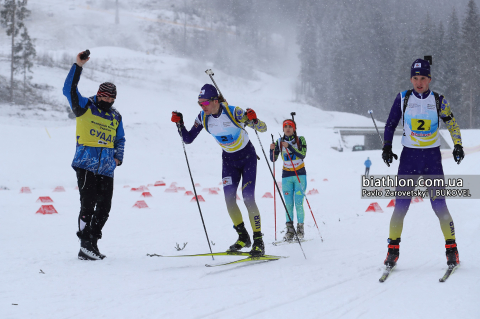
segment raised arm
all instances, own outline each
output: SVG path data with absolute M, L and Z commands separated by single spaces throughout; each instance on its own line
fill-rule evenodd
M 78 84 L 83 69 L 82 67 L 90 58 L 85 59 L 87 60 L 81 60 L 80 55 L 84 52 L 82 52 L 77 55 L 76 60 L 69 72 L 65 81 L 63 89 L 63 93 L 67 98 L 74 114 L 78 117 L 84 114 L 87 110 L 86 106 L 90 100 L 84 97 L 79 93 L 78 88 Z
M 70 70 L 65 81 L 63 89 L 63 93 L 67 98 L 69 102 L 71 108 L 74 114 L 78 117 L 84 114 L 87 110 L 86 106 L 90 100 L 87 98 L 82 96 L 79 92 L 77 87 L 80 77 L 82 71 L 82 67 L 80 67 L 75 63 Z

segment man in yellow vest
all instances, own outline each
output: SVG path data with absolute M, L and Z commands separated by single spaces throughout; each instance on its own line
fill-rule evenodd
M 101 84 L 96 95 L 88 98 L 82 96 L 77 88 L 84 65 L 90 58 L 82 59 L 82 52 L 76 56 L 76 62 L 72 67 L 65 81 L 63 93 L 67 98 L 76 118 L 76 138 L 77 142 L 76 151 L 72 164 L 73 168 L 76 172 L 80 196 L 81 208 L 78 220 L 79 230 L 76 235 L 82 240 L 78 258 L 84 260 L 99 260 L 106 257 L 98 251 L 97 240 L 102 238 L 102 230 L 109 216 L 113 191 L 113 185 L 114 169 L 122 164 L 124 152 L 125 138 L 122 117 L 118 111 L 112 106 L 116 98 L 116 86 L 108 82 Z

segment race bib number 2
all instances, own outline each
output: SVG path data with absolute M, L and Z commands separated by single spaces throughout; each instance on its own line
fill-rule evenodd
M 234 140 L 232 135 L 227 135 L 223 136 L 215 136 L 217 140 L 221 143 L 225 143 L 225 142 L 229 143 L 233 141 Z
M 430 131 L 431 129 L 431 120 L 421 119 L 412 119 L 411 122 L 412 131 Z

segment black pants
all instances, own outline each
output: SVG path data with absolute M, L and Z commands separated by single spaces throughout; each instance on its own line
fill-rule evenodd
M 365 176 L 369 176 L 369 173 L 370 167 L 366 167 L 365 170 Z
M 84 169 L 76 168 L 77 179 L 80 195 L 81 208 L 78 220 L 79 231 L 77 235 L 80 239 L 102 238 L 102 230 L 108 218 L 111 207 L 111 203 L 113 194 L 113 179 L 114 178 L 102 175 L 98 175 Z

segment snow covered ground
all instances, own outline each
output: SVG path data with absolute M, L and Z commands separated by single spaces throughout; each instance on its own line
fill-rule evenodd
M 76 235 L 79 201 L 75 173 L 70 166 L 75 146 L 75 122 L 62 113 L 41 112 L 23 117 L 7 116 L 13 112 L 2 112 L 0 119 L 0 185 L 10 190 L 0 190 L 0 240 L 3 259 L 0 266 L 0 318 L 400 318 L 478 318 L 480 311 L 477 300 L 480 292 L 480 258 L 475 244 L 480 225 L 477 200 L 447 200 L 454 220 L 462 265 L 446 283 L 438 282 L 446 267 L 444 240 L 436 217 L 427 201 L 412 205 L 405 221 L 398 266 L 386 283 L 378 283 L 387 249 L 388 229 L 392 208 L 386 208 L 388 200 L 377 200 L 385 213 L 365 213 L 371 200 L 360 200 L 360 179 L 367 156 L 372 160 L 371 174 L 394 174 L 398 168 L 398 161 L 389 168 L 382 163 L 380 151 L 336 152 L 330 147 L 339 145 L 332 126 L 370 126 L 372 121 L 368 117 L 336 112 L 325 112 L 311 106 L 292 102 L 294 75 L 272 76 L 256 72 L 257 81 L 228 77 L 222 69 L 171 56 L 155 56 L 116 47 L 91 47 L 91 65 L 106 66 L 105 72 L 90 69 L 87 62 L 79 87 L 84 96 L 94 95 L 100 82 L 114 81 L 118 89 L 117 108 L 123 116 L 126 138 L 125 163 L 116 170 L 113 206 L 98 247 L 108 256 L 104 261 L 90 262 L 77 260 L 79 245 Z M 322 237 L 322 242 L 306 204 L 306 237 L 311 240 L 303 243 L 306 260 L 297 244 L 274 247 L 275 225 L 273 199 L 261 198 L 264 193 L 273 191 L 273 183 L 256 135 L 249 129 L 250 136 L 259 156 L 257 179 L 257 202 L 261 211 L 266 253 L 289 257 L 275 262 L 208 268 L 203 265 L 236 259 L 230 256 L 218 257 L 166 258 L 146 257 L 147 252 L 167 255 L 207 253 L 208 247 L 196 203 L 182 191 L 168 194 L 165 189 L 174 182 L 192 192 L 182 145 L 174 125 L 170 120 L 172 110 L 182 111 L 188 129 L 199 111 L 196 99 L 200 87 L 210 79 L 202 72 L 209 67 L 214 68 L 216 81 L 231 104 L 255 109 L 259 117 L 268 124 L 268 133 L 259 134 L 264 148 L 281 132 L 281 121 L 295 110 L 299 134 L 305 136 L 308 144 L 306 163 L 309 190 L 315 187 L 320 193 L 308 197 Z M 237 239 L 221 193 L 211 196 L 202 189 L 208 187 L 221 187 L 221 150 L 207 132 L 202 132 L 194 143 L 186 146 L 194 181 L 202 185 L 196 189 L 206 200 L 201 206 L 213 251 L 223 251 Z M 67 70 L 38 67 L 34 77 L 46 79 L 56 88 L 51 97 L 68 104 L 61 91 Z M 451 158 L 443 161 L 446 174 L 479 174 L 480 153 L 473 153 L 457 166 Z M 35 214 L 42 204 L 35 201 L 41 196 L 51 196 L 58 214 L 48 215 Z M 144 198 L 130 188 L 154 183 L 160 180 L 166 181 L 167 187 L 149 187 L 152 198 Z M 277 195 L 277 238 L 281 238 L 285 219 L 284 211 Z M 479 132 L 463 130 L 464 146 L 477 146 Z M 131 208 L 137 200 L 146 200 L 149 209 Z M 174 249 L 176 244 L 189 243 L 181 253 Z M 18 193 L 24 185 L 33 189 L 31 194 Z M 67 192 L 52 192 L 56 186 L 64 186 Z M 396 140 L 393 152 L 400 153 L 401 147 Z M 239 201 L 240 208 L 247 218 L 245 206 Z M 5 61 L 0 66 L 2 72 L 8 68 Z M 276 165 L 277 177 L 282 173 Z
M 92 58 L 135 65 L 142 73 L 136 79 L 116 77 L 119 95 L 116 106 L 123 115 L 127 139 L 124 165 L 117 169 L 112 211 L 99 244 L 107 259 L 97 262 L 83 262 L 76 259 L 79 244 L 75 234 L 79 205 L 75 174 L 70 165 L 74 153 L 75 137 L 74 121 L 0 118 L 0 148 L 6 151 L 0 159 L 0 181 L 11 190 L 0 190 L 2 254 L 6 257 L 1 264 L 0 313 L 2 318 L 82 318 L 87 312 L 96 318 L 286 318 L 290 316 L 309 318 L 364 318 L 450 317 L 452 313 L 464 318 L 475 318 L 479 311 L 476 300 L 480 291 L 479 258 L 474 244 L 480 225 L 476 207 L 478 200 L 449 200 L 448 204 L 455 221 L 462 266 L 446 284 L 439 284 L 438 280 L 446 266 L 443 237 L 436 217 L 427 202 L 412 205 L 405 223 L 398 268 L 385 284 L 378 283 L 385 254 L 391 208 L 385 208 L 389 200 L 378 200 L 385 213 L 364 213 L 370 201 L 360 199 L 360 177 L 364 169 L 363 163 L 368 155 L 373 161 L 372 174 L 396 173 L 398 161 L 389 169 L 381 162 L 380 151 L 338 153 L 329 147 L 337 144 L 332 126 L 370 125 L 368 117 L 323 111 L 307 105 L 290 102 L 289 79 L 277 79 L 261 74 L 258 82 L 245 82 L 223 76 L 220 69 L 215 77 L 231 104 L 254 108 L 269 127 L 268 133 L 260 134 L 263 146 L 268 147 L 272 133 L 276 137 L 281 130 L 280 123 L 292 111 L 296 111 L 299 133 L 305 136 L 308 144 L 307 166 L 309 190 L 316 187 L 321 194 L 308 196 L 324 242 L 320 238 L 307 208 L 306 237 L 314 239 L 303 244 L 306 261 L 297 244 L 277 247 L 269 244 L 275 240 L 273 199 L 260 198 L 265 192 L 273 192 L 272 181 L 257 139 L 253 131 L 250 136 L 261 159 L 258 166 L 257 201 L 261 210 L 267 253 L 290 258 L 263 264 L 205 268 L 204 263 L 212 262 L 210 257 L 180 258 L 150 258 L 147 253 L 176 255 L 175 244 L 189 242 L 181 254 L 191 254 L 209 252 L 196 203 L 183 193 L 165 193 L 165 187 L 149 187 L 153 197 L 145 199 L 150 209 L 132 208 L 136 201 L 144 198 L 124 186 L 136 187 L 164 180 L 168 186 L 173 182 L 192 191 L 181 142 L 170 119 L 171 110 L 181 110 L 189 127 L 199 109 L 195 102 L 198 89 L 209 80 L 206 75 L 201 78 L 204 66 L 198 66 L 198 77 L 176 76 L 169 88 L 165 84 L 171 73 L 182 74 L 187 61 L 165 57 L 147 57 L 135 52 L 113 48 L 92 48 Z M 194 143 L 186 146 L 195 182 L 202 185 L 196 190 L 207 199 L 201 206 L 214 251 L 224 251 L 236 238 L 221 194 L 209 195 L 201 190 L 206 187 L 218 187 L 221 180 L 221 150 L 207 133 L 203 132 Z M 451 159 L 444 161 L 445 171 L 451 174 L 478 173 L 479 153 L 468 155 L 459 167 Z M 109 80 L 109 74 L 97 72 L 92 77 L 87 64 L 79 88 L 85 95 L 94 94 L 100 81 Z M 41 204 L 36 202 L 39 196 L 51 196 L 59 215 L 35 215 Z M 42 76 L 48 77 L 60 95 L 66 71 L 42 69 Z M 279 201 L 277 207 L 277 237 L 281 238 L 285 217 Z M 466 146 L 474 146 L 479 131 L 464 131 Z M 22 186 L 32 187 L 32 194 L 19 194 Z M 65 186 L 65 193 L 51 192 L 57 186 Z M 216 257 L 216 262 L 234 258 Z M 148 78 L 149 70 L 158 76 Z M 393 150 L 400 152 L 398 143 Z

